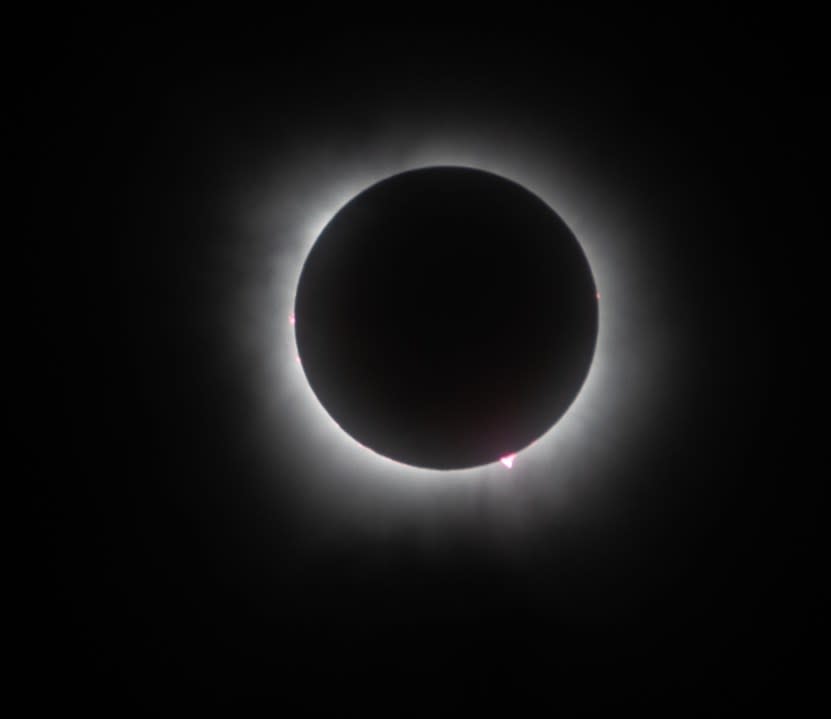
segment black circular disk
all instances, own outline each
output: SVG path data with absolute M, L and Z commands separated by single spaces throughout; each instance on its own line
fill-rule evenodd
M 587 375 L 594 351 L 598 321 L 596 290 L 588 263 L 573 233 L 552 209 L 522 186 L 490 173 L 462 167 L 434 167 L 401 173 L 369 187 L 344 206 L 325 227 L 303 266 L 295 299 L 296 337 L 302 366 L 316 396 L 335 421 L 354 439 L 380 454 L 409 465 L 439 469 L 467 468 L 494 462 L 531 444 L 560 419 L 577 395 Z

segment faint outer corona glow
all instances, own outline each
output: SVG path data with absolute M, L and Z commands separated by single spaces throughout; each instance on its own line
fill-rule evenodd
M 469 469 L 444 471 L 412 467 L 382 456 L 360 445 L 338 426 L 316 398 L 305 376 L 295 341 L 295 294 L 304 261 L 325 226 L 346 203 L 366 188 L 390 176 L 421 167 L 457 165 L 487 171 L 516 182 L 545 201 L 571 229 L 587 257 L 596 284 L 605 294 L 598 316 L 598 333 L 592 365 L 580 392 L 563 417 L 538 440 L 523 450 L 518 477 L 525 484 L 527 504 L 544 507 L 529 497 L 551 492 L 575 479 L 613 470 L 635 434 L 650 422 L 661 394 L 661 374 L 654 371 L 663 351 L 648 320 L 649 298 L 639 289 L 650 284 L 634 261 L 634 246 L 643 230 L 617 195 L 626 191 L 605 186 L 565 150 L 546 154 L 518 132 L 499 132 L 492 137 L 442 128 L 441 138 L 418 136 L 385 137 L 376 147 L 367 146 L 352 155 L 342 152 L 336 139 L 314 159 L 301 154 L 293 161 L 282 158 L 273 180 L 252 196 L 242 198 L 240 210 L 259 268 L 270 267 L 270 274 L 257 276 L 253 291 L 240 299 L 243 319 L 233 326 L 249 359 L 246 370 L 258 398 L 262 400 L 261 445 L 266 454 L 288 445 L 302 464 L 314 463 L 319 501 L 345 502 L 360 495 L 375 501 L 382 496 L 438 496 L 450 488 L 497 487 L 504 484 L 504 469 L 513 467 L 515 457 L 495 456 L 492 464 Z M 278 448 L 273 439 L 287 416 L 293 417 L 289 435 Z

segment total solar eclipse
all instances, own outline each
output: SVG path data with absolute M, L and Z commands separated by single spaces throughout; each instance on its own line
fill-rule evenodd
M 579 392 L 591 366 L 598 330 L 597 292 L 589 264 L 574 234 L 550 206 L 519 184 L 489 172 L 463 167 L 432 167 L 396 174 L 362 191 L 338 211 L 321 232 L 303 265 L 295 297 L 296 340 L 302 368 L 319 402 L 342 429 L 361 444 L 386 457 L 414 467 L 449 470 L 476 467 L 511 457 L 541 437 L 564 415 Z

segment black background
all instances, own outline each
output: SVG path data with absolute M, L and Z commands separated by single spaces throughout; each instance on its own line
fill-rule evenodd
M 742 16 L 657 22 L 633 16 L 573 25 L 541 18 L 529 27 L 411 26 L 404 20 L 379 28 L 282 19 L 110 18 L 89 14 L 34 23 L 14 64 L 20 84 L 15 144 L 23 162 L 27 293 L 35 349 L 26 419 L 27 483 L 35 490 L 35 515 L 21 541 L 25 572 L 24 648 L 19 658 L 32 703 L 106 708 L 268 700 L 273 708 L 381 704 L 390 716 L 421 702 L 436 710 L 453 697 L 465 707 L 543 702 L 551 709 L 672 699 L 680 707 L 740 708 L 805 698 L 819 678 L 809 651 L 818 632 L 815 549 L 819 507 L 811 498 L 817 475 L 804 467 L 795 440 L 807 441 L 796 399 L 814 390 L 803 362 L 812 345 L 799 324 L 809 301 L 807 283 L 792 269 L 815 249 L 818 184 L 818 50 L 808 22 Z M 688 349 L 672 411 L 620 466 L 615 521 L 603 526 L 545 530 L 509 560 L 494 557 L 477 541 L 475 529 L 429 551 L 403 533 L 382 542 L 352 536 L 314 553 L 298 548 L 326 528 L 306 521 L 289 500 L 266 509 L 253 486 L 264 471 L 295 484 L 315 469 L 295 446 L 278 447 L 282 462 L 265 468 L 238 440 L 251 402 L 223 365 L 225 337 L 215 325 L 233 270 L 203 261 L 228 234 L 222 200 L 230 187 L 247 182 L 246 161 L 266 149 L 278 159 L 302 129 L 357 138 L 372 134 L 390 111 L 411 107 L 414 125 L 448 107 L 475 116 L 486 104 L 544 124 L 549 119 L 607 176 L 620 177 L 662 218 L 678 218 L 672 246 L 641 261 L 658 263 L 667 281 L 659 295 Z

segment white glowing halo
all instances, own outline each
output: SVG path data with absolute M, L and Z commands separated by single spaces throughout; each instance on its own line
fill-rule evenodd
M 489 140 L 485 135 L 453 134 L 445 128 L 441 140 L 418 137 L 385 138 L 376 149 L 363 147 L 360 157 L 344 157 L 333 150 L 285 164 L 277 182 L 245 208 L 261 253 L 270 256 L 271 274 L 263 291 L 248 300 L 249 328 L 259 336 L 271 337 L 262 370 L 275 392 L 270 395 L 263 430 L 266 435 L 290 416 L 293 436 L 286 440 L 313 463 L 319 474 L 340 476 L 375 487 L 416 483 L 421 488 L 457 486 L 482 481 L 489 485 L 570 473 L 582 463 L 594 467 L 620 459 L 628 439 L 648 422 L 660 393 L 658 374 L 653 371 L 661 353 L 654 336 L 627 318 L 644 316 L 646 301 L 641 285 L 645 282 L 630 260 L 634 235 L 643 230 L 604 184 L 575 169 L 566 152 L 559 154 L 559 162 L 534 147 L 534 142 L 520 139 L 508 144 L 503 133 Z M 461 470 L 431 470 L 404 465 L 361 446 L 337 425 L 316 398 L 299 364 L 292 321 L 296 289 L 303 263 L 325 225 L 355 195 L 377 182 L 405 171 L 438 165 L 471 167 L 503 176 L 536 194 L 561 216 L 577 238 L 589 262 L 599 294 L 599 330 L 593 362 L 583 386 L 567 412 L 543 437 L 518 453 L 510 470 L 495 456 L 492 464 Z M 398 148 L 392 158 L 389 147 Z

